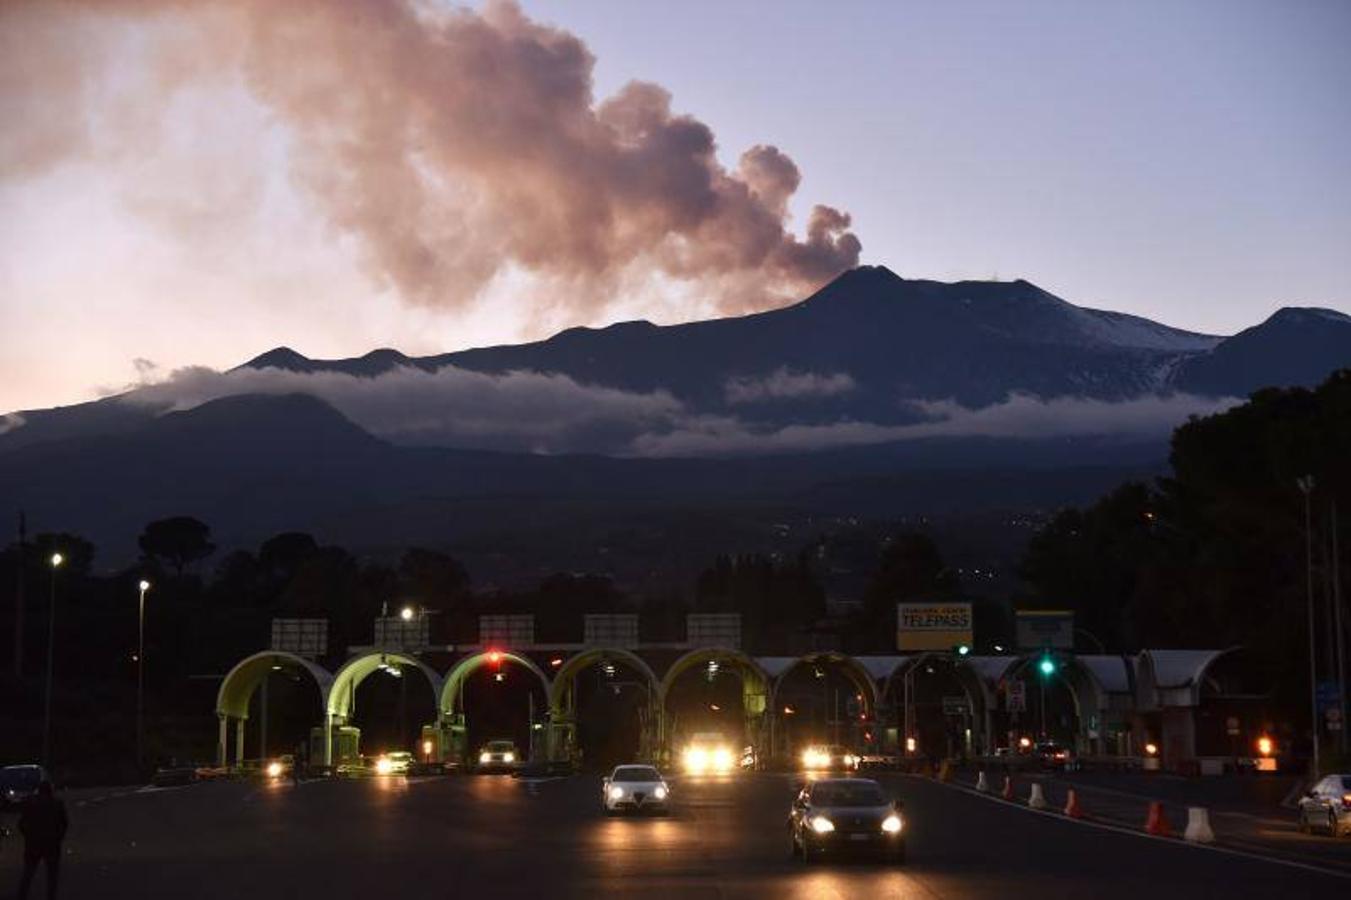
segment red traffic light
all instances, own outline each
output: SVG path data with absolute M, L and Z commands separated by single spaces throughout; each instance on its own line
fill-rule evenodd
M 495 649 L 488 652 L 487 656 L 490 663 L 495 666 L 500 663 L 502 656 L 501 652 Z

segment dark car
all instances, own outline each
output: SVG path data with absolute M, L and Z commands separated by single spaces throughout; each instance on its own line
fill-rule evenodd
M 1042 742 L 1037 744 L 1034 750 L 1034 754 L 1044 768 L 1070 770 L 1074 768 L 1074 755 L 1065 745 L 1054 742 Z
M 36 794 L 38 785 L 49 778 L 42 766 L 34 764 L 17 765 L 0 768 L 0 809 L 17 807 L 30 797 Z
M 1313 786 L 1299 802 L 1299 825 L 1301 832 L 1324 828 L 1334 837 L 1351 831 L 1351 774 L 1333 774 L 1325 777 Z
M 904 861 L 906 851 L 905 824 L 900 803 L 890 798 L 875 780 L 856 778 L 824 778 L 806 784 L 793 802 L 789 820 L 792 854 L 808 863 L 824 855 L 843 855 L 857 851 L 882 856 L 898 863 Z

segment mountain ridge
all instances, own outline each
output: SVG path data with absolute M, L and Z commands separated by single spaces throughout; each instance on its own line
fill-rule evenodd
M 387 346 L 347 359 L 312 359 L 285 345 L 272 349 L 202 384 L 203 376 L 134 389 L 120 396 L 71 407 L 20 412 L 0 432 L 0 451 L 68 437 L 127 431 L 156 416 L 226 393 L 346 391 L 348 411 L 362 427 L 395 442 L 534 452 L 632 453 L 630 441 L 645 429 L 659 433 L 647 448 L 689 447 L 691 442 L 665 439 L 667 431 L 729 434 L 726 446 L 744 448 L 790 429 L 874 429 L 880 442 L 905 436 L 898 430 L 964 411 L 992 410 L 1017 398 L 1111 404 L 1193 395 L 1209 402 L 1241 397 L 1264 385 L 1309 386 L 1351 361 L 1351 317 L 1314 307 L 1288 307 L 1228 338 L 1187 331 L 1125 313 L 1076 306 L 1026 280 L 945 282 L 902 278 L 883 266 L 851 269 L 799 302 L 764 312 L 661 326 L 643 320 L 565 329 L 544 340 L 413 357 Z M 513 402 L 522 408 L 521 420 L 558 418 L 559 442 L 542 426 L 537 440 L 521 437 L 519 423 L 498 421 Z M 322 372 L 380 381 L 380 390 L 305 379 Z M 565 419 L 572 410 L 602 420 L 570 425 Z M 701 438 L 697 446 L 717 455 L 717 440 Z M 497 396 L 485 409 L 475 398 Z

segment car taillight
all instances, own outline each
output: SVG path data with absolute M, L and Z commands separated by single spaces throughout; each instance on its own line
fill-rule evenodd
M 1351 793 L 1345 793 L 1342 798 L 1342 803 L 1343 807 L 1347 809 L 1351 809 Z

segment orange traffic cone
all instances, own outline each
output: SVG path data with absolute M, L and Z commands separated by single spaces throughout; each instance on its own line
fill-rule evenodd
M 1003 799 L 1011 801 L 1014 799 L 1014 790 L 1011 776 L 1006 775 L 1001 795 Z
M 1145 827 L 1145 831 L 1149 834 L 1158 836 L 1171 837 L 1172 835 L 1170 824 L 1164 813 L 1162 802 L 1153 801 L 1150 805 Z
M 1064 815 L 1070 818 L 1077 819 L 1084 818 L 1084 812 L 1082 811 L 1077 793 L 1074 789 L 1069 789 L 1068 794 L 1067 803 L 1064 810 Z

